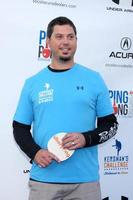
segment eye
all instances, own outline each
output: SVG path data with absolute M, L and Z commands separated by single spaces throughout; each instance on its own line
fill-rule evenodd
M 76 37 L 72 34 L 70 34 L 69 36 L 68 34 L 68 39 L 72 40 L 73 39 Z
M 56 35 L 56 39 L 58 39 L 58 40 L 62 39 L 62 35 L 58 34 L 60 35 Z

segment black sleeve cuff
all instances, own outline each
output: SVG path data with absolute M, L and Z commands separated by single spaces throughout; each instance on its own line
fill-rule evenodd
M 20 148 L 29 158 L 33 160 L 36 154 L 41 148 L 38 144 L 36 144 L 34 140 L 30 131 L 31 127 L 30 125 L 23 124 L 16 121 L 13 121 L 13 133 L 16 143 L 18 144 Z

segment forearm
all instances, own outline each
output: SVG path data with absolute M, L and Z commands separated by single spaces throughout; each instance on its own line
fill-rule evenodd
M 16 142 L 24 153 L 31 159 L 33 160 L 35 156 L 35 155 L 41 148 L 40 146 L 36 144 L 34 140 L 30 131 L 31 127 L 30 125 L 26 125 L 18 122 L 17 121 L 13 121 L 13 134 Z
M 99 118 L 98 119 L 97 124 L 97 128 L 91 131 L 81 133 L 84 135 L 85 139 L 86 142 L 85 147 L 89 147 L 97 145 L 105 142 L 114 136 L 117 132 L 118 127 L 118 123 L 116 118 L 114 114 L 112 114 L 107 116 Z

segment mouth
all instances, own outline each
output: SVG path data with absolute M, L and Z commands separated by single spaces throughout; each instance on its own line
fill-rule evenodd
M 70 52 L 70 48 L 60 48 L 61 51 L 63 55 L 68 55 Z

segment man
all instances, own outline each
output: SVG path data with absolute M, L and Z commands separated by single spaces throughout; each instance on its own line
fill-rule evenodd
M 48 24 L 47 33 L 47 43 L 51 52 L 51 64 L 37 74 L 26 80 L 13 121 L 14 136 L 16 141 L 20 147 L 32 160 L 32 167 L 30 173 L 30 191 L 29 200 L 97 200 L 101 200 L 101 195 L 99 181 L 99 170 L 97 150 L 97 145 L 106 141 L 115 135 L 117 131 L 117 121 L 111 105 L 107 88 L 99 73 L 78 64 L 74 62 L 74 56 L 77 46 L 77 35 L 76 28 L 72 21 L 65 17 L 57 17 Z M 70 150 L 75 150 L 74 154 L 68 159 L 61 162 L 57 156 L 47 150 L 47 146 L 49 139 L 57 133 L 62 132 L 62 131 L 67 133 L 62 140 L 62 148 Z M 30 132 L 32 123 L 33 125 L 33 133 Z M 95 127 L 96 119 L 97 121 L 97 127 Z

